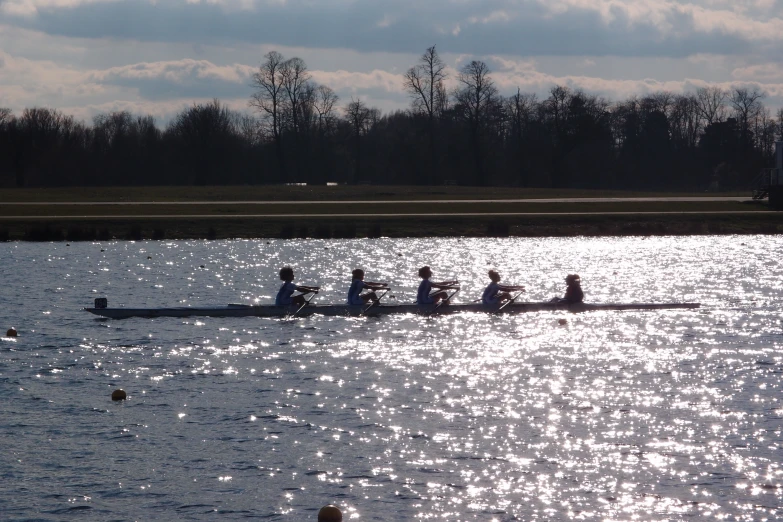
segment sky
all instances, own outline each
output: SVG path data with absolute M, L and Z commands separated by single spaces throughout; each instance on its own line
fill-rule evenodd
M 357 98 L 385 113 L 410 107 L 410 99 L 403 87 L 403 75 L 432 44 L 448 66 L 449 82 L 454 84 L 458 69 L 471 60 L 484 60 L 501 94 L 534 93 L 543 99 L 554 85 L 565 85 L 615 101 L 656 91 L 689 92 L 704 86 L 757 87 L 765 93 L 764 104 L 774 112 L 783 105 L 783 0 L 379 0 L 0 0 L 0 107 L 10 107 L 17 116 L 27 107 L 52 107 L 88 123 L 98 114 L 122 110 L 153 116 L 161 126 L 186 107 L 216 98 L 233 109 L 249 112 L 248 101 L 252 93 L 251 78 L 269 51 L 304 59 L 315 82 L 330 86 L 340 97 L 341 106 Z

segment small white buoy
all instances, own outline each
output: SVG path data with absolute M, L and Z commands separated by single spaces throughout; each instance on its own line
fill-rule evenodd
M 6 335 L 8 337 L 17 337 L 18 333 L 16 329 L 12 327 L 7 330 Z
M 342 512 L 336 506 L 332 505 L 328 505 L 321 508 L 318 514 L 318 522 L 342 522 Z
M 125 400 L 127 399 L 127 395 L 125 391 L 121 389 L 117 389 L 112 392 L 111 397 L 112 401 L 120 401 Z

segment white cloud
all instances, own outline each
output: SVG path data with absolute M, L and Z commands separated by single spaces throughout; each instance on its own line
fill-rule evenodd
M 249 80 L 266 52 L 273 49 L 306 59 L 314 80 L 332 87 L 344 100 L 357 96 L 386 112 L 409 106 L 401 75 L 433 43 L 447 62 L 453 83 L 457 67 L 474 58 L 489 62 L 495 82 L 505 95 L 518 88 L 544 96 L 557 83 L 618 99 L 659 90 L 683 92 L 701 85 L 754 84 L 771 94 L 764 102 L 773 107 L 783 105 L 783 64 L 783 24 L 780 0 L 445 0 L 378 2 L 351 0 L 6 0 L 0 2 L 0 105 L 19 109 L 42 104 L 81 114 L 122 108 L 156 115 L 162 122 L 186 105 L 216 97 L 233 107 L 245 108 L 252 89 Z
M 62 9 L 72 8 L 77 6 L 117 1 L 119 0 L 6 0 L 0 4 L 0 13 L 4 12 L 9 15 L 28 17 L 32 17 L 38 14 L 41 10 Z
M 140 63 L 115 67 L 100 71 L 93 72 L 90 77 L 97 81 L 109 82 L 121 79 L 142 80 L 158 79 L 176 83 L 181 83 L 208 79 L 247 84 L 256 69 L 250 66 L 238 64 L 233 64 L 225 66 L 219 66 L 205 60 L 184 59 L 177 61 L 172 61 L 148 63 Z
M 732 71 L 732 77 L 737 80 L 744 81 L 783 82 L 783 63 L 777 62 L 773 63 L 769 63 L 749 66 L 736 69 Z
M 400 93 L 404 92 L 403 83 L 404 78 L 402 74 L 397 74 L 381 70 L 374 70 L 366 73 L 360 72 L 353 72 L 344 70 L 330 71 L 316 71 L 311 71 L 312 79 L 318 83 L 330 86 L 333 90 L 344 92 L 358 92 L 368 89 L 377 89 L 391 93 Z
M 776 15 L 770 17 L 767 12 L 774 4 L 774 0 L 755 2 L 760 11 L 747 9 L 746 2 L 680 2 L 664 0 L 638 0 L 632 1 L 610 0 L 537 0 L 550 16 L 554 17 L 578 10 L 598 13 L 605 24 L 624 23 L 630 26 L 651 24 L 665 36 L 684 30 L 694 30 L 705 33 L 717 32 L 741 36 L 751 40 L 765 39 L 783 42 L 783 20 L 778 9 Z M 686 16 L 689 22 L 683 26 L 679 22 L 682 16 Z

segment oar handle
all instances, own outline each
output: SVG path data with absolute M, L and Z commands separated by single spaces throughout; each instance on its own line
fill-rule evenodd
M 305 306 L 307 306 L 314 297 L 318 292 L 316 291 L 309 292 L 309 294 L 311 294 L 309 299 L 305 296 L 304 302 L 290 317 L 292 318 L 296 316 Z
M 372 301 L 364 308 L 363 309 L 360 315 L 362 315 L 372 307 L 377 304 L 379 304 L 380 300 L 389 292 L 390 288 L 386 288 L 381 295 L 377 297 L 377 300 L 373 301 Z

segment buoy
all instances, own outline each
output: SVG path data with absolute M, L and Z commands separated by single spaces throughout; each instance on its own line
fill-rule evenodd
M 147 256 L 147 259 L 152 259 L 152 257 L 151 256 Z
M 112 392 L 111 399 L 114 401 L 118 401 L 125 400 L 127 399 L 127 395 L 125 391 L 121 389 L 117 389 Z
M 339 508 L 333 505 L 328 505 L 321 508 L 318 514 L 318 522 L 342 522 L 342 513 Z
M 562 319 L 562 318 L 558 320 L 558 324 L 562 326 L 566 325 L 569 322 L 565 319 Z
M 8 329 L 6 333 L 6 336 L 9 337 L 17 337 L 18 334 L 15 328 L 11 327 L 13 328 Z

